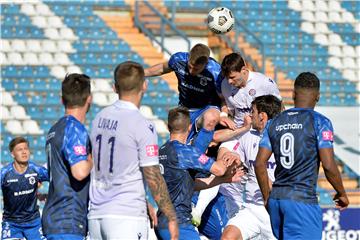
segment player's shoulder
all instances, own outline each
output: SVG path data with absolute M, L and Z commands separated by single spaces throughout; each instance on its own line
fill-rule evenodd
M 331 120 L 329 118 L 322 114 L 314 110 L 311 110 L 311 114 L 313 115 L 315 121 L 318 121 L 322 123 L 331 123 Z
M 76 131 L 74 132 L 80 131 L 87 131 L 85 125 L 83 124 L 78 120 L 74 117 L 70 115 L 69 115 L 67 116 L 66 117 L 66 127 L 69 131 Z
M 189 57 L 189 53 L 187 52 L 178 52 L 171 55 L 171 60 L 176 61 L 188 61 Z
M 1 178 L 2 178 L 8 173 L 12 171 L 13 171 L 13 162 L 9 163 L 5 166 L 1 168 Z
M 29 161 L 29 168 L 33 170 L 38 171 L 40 169 L 44 168 L 44 167 L 38 164 L 31 161 Z

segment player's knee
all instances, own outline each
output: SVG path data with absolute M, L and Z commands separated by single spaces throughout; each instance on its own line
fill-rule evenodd
M 230 225 L 228 225 L 224 230 L 224 231 L 221 237 L 221 240 L 242 240 L 242 236 L 240 231 L 237 227 Z
M 207 130 L 214 130 L 216 125 L 219 123 L 220 118 L 220 114 L 218 110 L 213 108 L 210 108 L 204 113 L 203 118 L 203 127 Z

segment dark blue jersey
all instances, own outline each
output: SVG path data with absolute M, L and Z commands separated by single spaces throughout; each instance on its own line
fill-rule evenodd
M 1 169 L 1 182 L 4 204 L 3 221 L 11 221 L 17 223 L 22 223 L 30 221 L 40 217 L 37 202 L 37 190 L 39 182 L 48 181 L 48 171 L 43 167 L 30 162 L 29 163 L 27 170 L 21 174 L 16 171 L 12 163 L 9 164 Z
M 221 70 L 220 66 L 214 59 L 210 58 L 204 70 L 199 74 L 195 76 L 190 75 L 188 65 L 189 53 L 183 52 L 179 52 L 172 55 L 168 63 L 169 67 L 174 71 L 176 75 L 178 80 L 179 100 L 179 105 L 184 106 L 188 108 L 197 108 L 201 109 L 208 105 L 220 106 L 220 100 L 217 93 L 221 93 L 221 82 L 219 82 L 219 74 Z
M 316 189 L 320 162 L 319 157 L 319 148 L 333 148 L 333 128 L 330 120 L 324 116 L 311 109 L 293 108 L 283 112 L 268 122 L 261 140 L 259 146 L 272 150 L 276 161 L 275 179 L 270 196 L 275 199 L 290 199 L 307 203 L 317 203 Z
M 88 196 L 90 179 L 88 177 L 82 181 L 78 181 L 72 176 L 71 167 L 79 162 L 87 159 L 87 155 L 91 153 L 91 147 L 89 137 L 86 129 L 84 125 L 72 116 L 69 115 L 62 118 L 51 128 L 47 136 L 46 147 L 47 153 L 48 169 L 50 176 L 50 180 L 48 198 L 44 208 L 42 220 L 43 228 L 45 234 L 74 234 L 86 236 L 87 228 Z
M 159 153 L 160 166 L 163 172 L 163 176 L 167 185 L 168 190 L 177 215 L 178 224 L 191 224 L 191 201 L 194 190 L 194 183 L 195 173 L 199 171 L 204 172 L 209 172 L 214 160 L 208 157 L 193 146 L 183 144 L 177 141 L 169 141 L 160 148 Z M 159 210 L 158 215 L 159 228 L 167 228 L 167 220 L 163 213 Z

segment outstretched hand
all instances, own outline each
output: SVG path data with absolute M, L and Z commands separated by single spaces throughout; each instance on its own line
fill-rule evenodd
M 226 166 L 227 167 L 231 166 L 234 163 L 239 166 L 241 165 L 241 163 L 240 156 L 237 154 L 233 152 L 229 152 L 231 151 L 224 153 L 223 157 L 222 158 L 223 161 Z
M 228 167 L 224 175 L 223 174 L 224 182 L 228 183 L 239 182 L 241 179 L 246 173 L 245 168 L 241 165 L 237 165 L 234 161 L 231 166 Z

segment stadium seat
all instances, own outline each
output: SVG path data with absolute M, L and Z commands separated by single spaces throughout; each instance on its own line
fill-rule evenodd
M 357 22 L 352 13 L 351 13 L 347 11 L 343 11 L 341 15 L 343 22 L 351 23 L 355 23 Z
M 46 4 L 40 3 L 36 5 L 35 4 L 36 11 L 43 16 L 52 16 L 53 14 L 50 10 L 48 6 Z
M 328 17 L 326 13 L 322 11 L 318 11 L 316 12 L 315 13 L 315 18 L 317 23 L 327 23 L 329 21 Z
M 340 36 L 337 34 L 330 34 L 329 37 L 329 44 L 334 45 L 344 45 L 343 41 L 342 41 Z
M 6 127 L 7 131 L 14 135 L 21 135 L 26 134 L 26 131 L 24 131 L 23 127 L 20 121 L 13 119 L 15 120 L 10 120 L 6 122 Z
M 302 4 L 301 9 L 303 10 L 307 10 L 312 11 L 316 8 L 315 7 L 312 1 L 301 1 Z
M 25 108 L 19 105 L 15 105 L 10 108 L 10 112 L 12 116 L 16 119 L 21 120 L 25 120 L 30 118 L 26 113 Z
M 76 40 L 78 38 L 71 29 L 67 28 L 61 28 L 60 30 L 60 34 L 62 37 L 62 39 L 69 40 Z
M 315 2 L 315 9 L 318 10 L 324 11 L 328 11 L 328 5 L 327 1 L 322 0 L 313 1 Z
M 164 121 L 159 119 L 153 119 L 152 121 L 155 125 L 155 127 L 158 133 L 161 134 L 168 134 L 169 132 L 166 125 Z
M 354 58 L 347 57 L 343 59 L 343 67 L 346 69 L 355 69 L 360 66 L 356 66 L 354 59 Z
M 28 53 L 24 53 L 24 60 L 23 58 L 24 64 L 29 65 L 37 65 L 39 64 L 39 60 L 36 54 L 31 52 L 26 52 Z
M 1 51 L 6 52 L 10 52 L 12 51 L 9 40 L 5 39 L 0 40 L 2 41 L 2 44 L 0 46 Z
M 329 11 L 338 12 L 341 8 L 341 6 L 339 2 L 340 1 L 332 0 L 330 1 L 329 2 Z
M 341 57 L 342 56 L 342 52 L 340 47 L 338 46 L 329 46 L 329 50 L 328 50 L 330 55 L 338 57 Z
M 325 46 L 328 46 L 329 45 L 329 41 L 328 40 L 327 35 L 323 34 L 316 34 L 314 40 L 315 42 Z
M 47 52 L 53 53 L 57 52 L 56 42 L 52 40 L 45 40 L 43 41 L 42 42 L 42 46 L 44 51 Z
M 41 46 L 40 42 L 41 41 L 37 40 L 30 39 L 26 41 L 27 49 L 27 51 L 31 52 L 35 52 L 38 53 L 43 51 L 42 47 Z
M 118 95 L 116 93 L 112 92 L 111 92 L 107 94 L 108 100 L 108 105 L 112 104 L 118 100 Z
M 11 42 L 11 47 L 12 51 L 17 52 L 24 52 L 26 51 L 26 47 L 25 42 L 24 40 L 17 39 L 12 41 Z
M 51 67 L 51 75 L 54 76 L 59 79 L 64 79 L 65 75 L 66 75 L 66 71 L 65 71 L 64 67 L 60 66 L 55 66 Z
M 315 33 L 314 25 L 312 23 L 308 22 L 302 22 L 301 25 L 301 30 L 305 32 L 313 34 L 314 33 Z
M 74 66 L 68 66 L 66 70 L 67 73 L 82 73 L 82 71 L 78 66 L 72 65 Z
M 44 16 L 42 16 L 36 15 L 38 16 L 34 16 L 32 19 L 34 25 L 40 28 L 46 28 L 48 27 L 46 19 Z
M 55 62 L 53 57 L 52 54 L 51 54 L 47 52 L 42 52 L 44 53 L 40 53 L 39 58 L 39 63 L 42 65 L 52 65 L 57 63 Z
M 322 33 L 328 33 L 330 32 L 326 24 L 322 22 L 319 22 L 315 23 L 315 32 Z
M 64 37 L 60 34 L 59 34 L 58 30 L 54 28 L 47 28 L 43 30 L 45 31 L 44 32 L 45 36 L 51 39 L 58 40 L 56 39 L 61 39 Z
M 148 106 L 142 105 L 140 108 L 140 113 L 141 111 L 142 115 L 148 119 L 154 119 L 157 117 L 155 116 L 154 115 L 151 108 Z
M 288 3 L 289 8 L 293 9 L 297 11 L 301 11 L 302 7 L 300 1 L 296 0 L 289 0 Z
M 56 28 L 60 28 L 64 27 L 64 24 L 63 24 L 61 19 L 57 16 L 51 16 L 47 18 L 48 27 Z
M 6 106 L 0 105 L 0 107 L 1 117 L 0 115 L 1 120 L 6 120 L 13 119 L 13 115 L 12 117 L 11 114 Z
M 55 63 L 53 64 L 64 65 L 72 65 L 72 63 L 66 54 L 62 53 L 55 53 L 54 57 Z
M 101 106 L 107 106 L 108 104 L 108 100 L 106 96 L 107 95 L 101 92 L 96 92 L 94 93 L 93 94 L 93 102 L 98 105 Z
M 331 12 L 333 11 L 329 12 L 328 17 L 330 22 L 341 23 L 342 21 L 340 14 L 337 12 Z
M 9 53 L 7 57 L 9 63 L 13 65 L 23 65 L 24 63 L 24 62 L 20 53 L 14 52 L 10 53 Z
M 39 135 L 44 133 L 44 131 L 40 129 L 36 121 L 32 120 L 24 120 L 23 125 L 23 129 L 26 133 L 35 135 Z
M 4 52 L 0 52 L 0 65 L 8 64 L 8 61 L 5 53 Z
M 11 106 L 16 104 L 13 99 L 11 94 L 10 93 L 5 91 L 1 91 L 2 99 L 2 104 L 5 106 Z
M 328 65 L 335 68 L 342 68 L 342 63 L 340 58 L 336 57 L 329 57 L 328 61 Z
M 34 16 L 38 13 L 35 10 L 34 5 L 29 3 L 30 4 L 24 3 L 26 4 L 21 4 L 20 11 L 25 14 L 29 16 Z
M 60 51 L 67 53 L 71 53 L 75 52 L 74 48 L 71 45 L 69 41 L 65 40 L 62 40 L 57 42 L 57 46 Z
M 313 12 L 309 11 L 302 11 L 301 13 L 301 17 L 305 20 L 311 22 L 315 22 L 315 18 Z
M 356 55 L 356 54 L 355 50 L 353 46 L 349 46 L 345 45 L 345 47 L 344 45 L 342 49 L 343 55 L 343 56 L 354 57 L 359 57 L 359 55 Z

